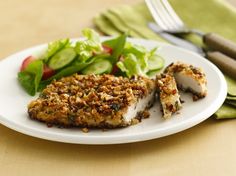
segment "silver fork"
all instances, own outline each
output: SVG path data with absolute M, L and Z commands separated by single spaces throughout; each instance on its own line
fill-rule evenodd
M 203 42 L 211 49 L 217 51 L 219 51 L 235 59 L 236 59 L 236 44 L 229 40 L 217 34 L 213 33 L 206 33 L 206 34 L 198 30 L 194 29 L 188 28 L 176 13 L 169 3 L 168 0 L 145 0 L 146 4 L 152 15 L 154 20 L 159 26 L 161 30 L 172 34 L 189 33 L 193 33 L 198 35 L 203 38 Z

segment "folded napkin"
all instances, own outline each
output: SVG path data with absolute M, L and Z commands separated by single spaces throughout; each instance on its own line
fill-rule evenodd
M 201 0 L 182 0 L 180 1 L 170 0 L 170 2 L 178 14 L 189 27 L 199 29 L 205 32 L 215 32 L 232 40 L 236 41 L 236 10 L 224 1 L 222 0 L 207 0 L 209 1 Z M 147 27 L 147 23 L 153 20 L 144 2 L 142 3 L 130 6 L 131 5 L 124 5 L 106 10 L 94 18 L 94 22 L 97 28 L 102 32 L 107 35 L 118 35 L 124 32 L 129 31 L 130 37 L 142 38 L 155 40 L 167 42 L 152 31 Z M 224 104 L 214 115 L 216 119 L 232 118 L 236 118 L 236 81 L 229 77 L 225 76 L 228 86 L 228 94 Z M 193 42 L 201 46 L 204 46 L 200 38 L 193 35 L 186 35 L 182 36 Z

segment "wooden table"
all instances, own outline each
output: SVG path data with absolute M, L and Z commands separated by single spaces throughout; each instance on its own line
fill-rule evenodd
M 236 175 L 236 142 L 235 138 L 236 132 L 236 120 L 227 120 L 217 121 L 211 118 L 204 122 L 188 130 L 166 137 L 149 141 L 130 144 L 101 146 L 76 145 L 53 142 L 30 137 L 17 132 L 0 125 L 0 175 L 21 176 L 31 176 L 54 175 L 58 176 L 85 175 L 105 175 L 114 176 L 122 175 L 129 176 L 134 175 L 138 176 L 149 175 L 176 175 L 187 176 L 212 175 L 216 176 L 225 175 Z M 111 0 L 44 0 L 1 0 L 0 5 L 0 58 L 3 58 L 13 53 L 28 47 L 61 38 L 68 37 L 78 37 L 82 28 L 92 26 L 91 19 L 98 13 L 106 8 L 125 3 L 130 4 L 138 2 L 138 0 Z M 230 1 L 235 4 L 234 0 Z

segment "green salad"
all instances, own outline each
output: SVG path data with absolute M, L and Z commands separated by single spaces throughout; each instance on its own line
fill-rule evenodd
M 133 44 L 127 41 L 127 34 L 123 34 L 117 37 L 102 42 L 98 33 L 91 29 L 84 29 L 82 33 L 85 39 L 77 41 L 76 43 L 72 43 L 69 39 L 63 39 L 49 43 L 46 51 L 39 59 L 32 56 L 29 56 L 23 60 L 20 70 L 18 73 L 18 80 L 27 93 L 33 96 L 44 88 L 54 80 L 77 73 L 82 74 L 111 74 L 121 76 L 131 77 L 134 75 L 138 75 L 150 77 L 156 74 L 164 65 L 164 59 L 156 54 L 157 48 L 154 48 L 150 51 L 142 46 Z

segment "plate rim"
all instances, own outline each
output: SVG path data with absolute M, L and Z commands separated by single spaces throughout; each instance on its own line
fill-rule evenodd
M 221 83 L 221 90 L 219 94 L 215 99 L 213 103 L 204 111 L 195 115 L 196 118 L 190 118 L 186 120 L 171 126 L 171 128 L 166 128 L 162 131 L 158 130 L 154 130 L 142 132 L 142 135 L 138 134 L 114 135 L 116 136 L 101 136 L 98 140 L 96 136 L 73 136 L 65 134 L 66 138 L 62 140 L 62 136 L 57 133 L 50 133 L 47 131 L 40 129 L 36 129 L 26 125 L 27 126 L 18 125 L 15 121 L 11 121 L 5 117 L 0 114 L 0 123 L 5 126 L 11 129 L 29 136 L 35 137 L 46 140 L 66 143 L 81 144 L 100 145 L 115 144 L 130 143 L 144 141 L 158 138 L 166 136 L 180 132 L 192 127 L 200 123 L 208 118 L 213 114 L 214 114 L 216 110 L 220 108 L 224 101 L 227 94 L 227 86 L 226 81 L 221 71 L 213 64 L 208 60 L 195 53 L 180 47 L 158 41 L 142 39 L 134 38 L 128 38 L 129 41 L 140 42 L 149 42 L 154 43 L 161 46 L 170 46 L 178 49 L 188 53 L 202 58 L 217 74 Z M 0 61 L 0 64 L 9 59 L 23 52 L 26 52 L 33 49 L 37 48 L 41 48 L 48 44 L 40 44 L 42 45 L 37 45 L 20 51 L 5 58 Z M 71 41 L 73 42 L 84 38 L 72 38 Z M 108 39 L 113 37 L 101 37 L 102 40 Z

